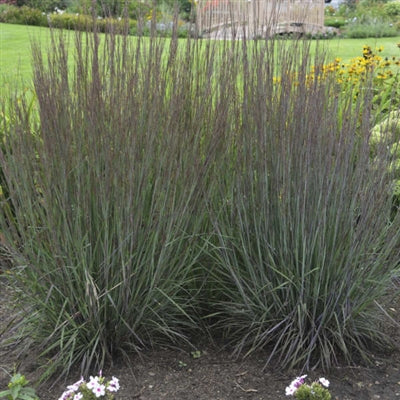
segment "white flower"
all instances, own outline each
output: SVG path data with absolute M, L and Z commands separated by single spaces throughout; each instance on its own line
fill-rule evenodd
M 111 392 L 116 392 L 118 391 L 120 387 L 118 378 L 117 378 L 113 376 L 109 383 L 108 384 L 107 389 Z
M 287 387 L 286 388 L 285 390 L 286 396 L 293 396 L 297 389 L 297 388 L 291 385 Z
M 89 394 L 90 399 L 93 395 L 97 398 L 105 398 L 105 396 L 112 397 L 112 392 L 116 392 L 120 389 L 119 379 L 113 376 L 111 380 L 106 384 L 104 379 L 102 376 L 102 371 L 100 371 L 98 376 L 90 376 L 89 380 L 87 384 L 83 377 L 78 381 L 73 384 L 68 386 L 67 389 L 58 400 L 82 400 L 86 398 L 86 395 L 80 391 L 83 387 L 89 390 L 94 394 Z
M 94 377 L 90 376 L 89 381 L 86 386 L 87 386 L 88 389 L 93 390 L 93 388 L 97 386 L 98 384 L 99 386 L 99 377 Z
M 67 390 L 68 389 L 75 392 L 79 389 L 80 385 L 85 382 L 83 378 L 80 379 L 80 380 L 71 385 L 67 386 Z
M 330 383 L 328 380 L 322 377 L 320 378 L 319 379 L 319 383 L 321 383 L 324 387 L 328 388 L 326 387 L 329 387 Z
M 105 394 L 105 386 L 101 384 L 97 384 L 92 390 L 96 397 L 104 396 Z
M 71 397 L 74 393 L 74 391 L 70 390 L 68 390 L 64 392 L 58 400 L 67 400 L 71 398 Z

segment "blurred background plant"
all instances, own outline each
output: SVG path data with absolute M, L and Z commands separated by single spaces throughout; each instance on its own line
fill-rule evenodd
M 390 37 L 399 35 L 400 29 L 400 23 L 399 2 L 395 1 L 379 0 L 363 0 L 359 1 L 351 0 L 346 1 L 336 2 L 333 1 L 326 4 L 325 11 L 325 25 L 340 28 L 343 36 L 351 38 L 382 37 Z
M 19 373 L 14 373 L 11 378 L 10 382 L 8 384 L 8 389 L 0 392 L 0 398 L 4 398 L 7 400 L 39 400 L 34 389 L 29 386 L 29 381 L 25 377 L 25 376 Z

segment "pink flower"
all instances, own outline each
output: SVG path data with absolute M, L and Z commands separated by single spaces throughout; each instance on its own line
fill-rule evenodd
M 285 390 L 287 396 L 291 396 L 294 395 L 294 394 L 301 385 L 303 385 L 307 376 L 308 375 L 303 375 L 299 377 L 298 377 L 291 382 L 291 383 Z
M 293 381 L 292 381 L 291 385 L 293 385 L 296 389 L 300 387 L 300 386 L 304 384 L 305 380 L 305 379 L 307 376 L 308 375 L 303 375 L 299 377 L 298 377 Z
M 83 398 L 83 394 L 82 393 L 78 393 L 74 396 L 73 400 L 81 400 Z

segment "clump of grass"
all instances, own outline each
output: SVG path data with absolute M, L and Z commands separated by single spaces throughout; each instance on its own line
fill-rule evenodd
M 246 65 L 241 120 L 235 127 L 235 136 L 216 179 L 219 190 L 212 203 L 214 230 L 218 240 L 215 244 L 214 291 L 209 295 L 215 308 L 215 323 L 238 354 L 246 354 L 269 345 L 271 350 L 270 360 L 276 359 L 283 368 L 299 365 L 307 369 L 318 365 L 328 369 L 341 356 L 350 362 L 360 355 L 367 359 L 370 343 L 383 344 L 386 339 L 378 329 L 379 310 L 376 304 L 390 285 L 393 270 L 399 267 L 399 218 L 391 219 L 392 195 L 390 187 L 391 175 L 382 168 L 390 159 L 387 149 L 381 148 L 379 163 L 371 159 L 369 146 L 371 106 L 367 88 L 355 107 L 351 89 L 342 94 L 334 79 L 323 78 L 323 68 L 315 69 L 318 76 L 312 84 L 306 80 L 311 61 L 305 47 L 282 48 L 276 60 L 269 48 L 251 47 L 254 52 Z
M 187 335 L 197 327 L 195 305 L 197 260 L 201 253 L 200 239 L 205 213 L 202 198 L 209 165 L 214 157 L 218 133 L 210 140 L 208 133 L 215 129 L 216 113 L 210 115 L 209 110 L 213 107 L 208 78 L 212 64 L 199 50 L 200 42 L 188 42 L 184 52 L 177 52 L 177 41 L 167 42 L 155 38 L 134 40 L 111 33 L 101 38 L 95 33 L 76 33 L 74 54 L 68 54 L 67 36 L 54 34 L 49 49 L 43 53 L 39 42 L 33 45 L 34 82 L 38 109 L 36 116 L 25 101 L 14 102 L 10 111 L 12 123 L 5 125 L 5 146 L 0 155 L 9 194 L 7 201 L 16 212 L 10 221 L 3 206 L 2 227 L 19 266 L 15 271 L 20 289 L 21 303 L 27 306 L 20 337 L 28 337 L 42 349 L 42 355 L 48 359 L 48 374 L 61 368 L 65 374 L 74 363 L 82 364 L 82 372 L 102 367 L 105 361 L 122 352 L 139 350 L 154 344 L 188 341 Z

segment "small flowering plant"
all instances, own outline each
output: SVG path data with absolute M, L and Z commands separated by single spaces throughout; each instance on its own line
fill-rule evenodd
M 329 385 L 330 384 L 328 380 L 322 377 L 317 381 L 315 381 L 310 384 L 305 384 L 305 378 L 308 376 L 306 375 L 295 378 L 287 388 L 286 386 L 286 396 L 294 396 L 298 400 L 331 400 L 331 395 L 328 389 Z
M 61 396 L 58 400 L 94 400 L 98 399 L 105 400 L 114 400 L 114 394 L 120 389 L 119 381 L 116 377 L 112 377 L 111 381 L 106 382 L 105 378 L 101 376 L 101 372 L 99 376 L 93 377 L 92 375 L 87 383 L 83 378 L 71 385 L 67 386 L 67 389 Z

